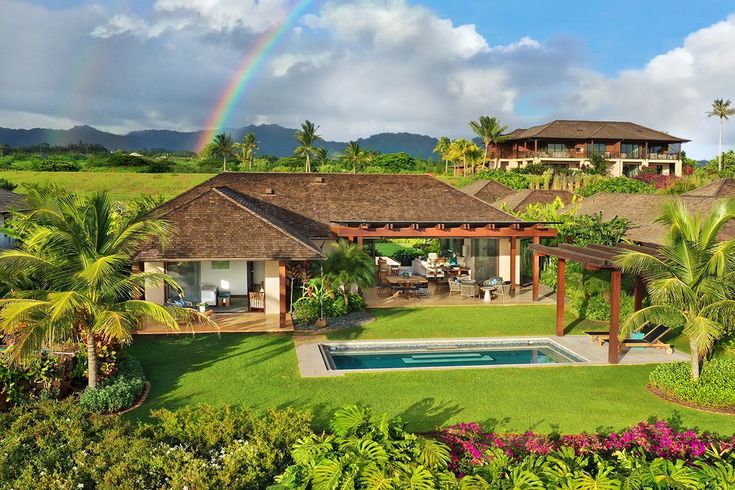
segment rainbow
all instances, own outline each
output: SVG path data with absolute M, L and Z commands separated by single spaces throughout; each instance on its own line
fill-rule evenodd
M 314 0 L 298 0 L 277 25 L 264 34 L 252 48 L 245 55 L 227 86 L 218 99 L 198 139 L 195 150 L 197 153 L 203 150 L 212 140 L 215 134 L 223 127 L 230 116 L 245 88 L 255 75 L 270 53 Z

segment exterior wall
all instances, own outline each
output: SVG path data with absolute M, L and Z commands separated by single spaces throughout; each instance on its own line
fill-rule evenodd
M 201 276 L 200 280 L 202 284 L 208 284 L 213 285 L 222 290 L 228 290 L 234 295 L 246 295 L 248 290 L 247 276 L 248 262 L 241 260 L 240 261 L 230 260 L 230 269 L 212 269 L 212 261 L 201 261 L 200 272 Z
M 259 291 L 262 283 L 264 287 L 265 275 L 265 262 L 261 261 L 255 261 L 257 262 L 252 262 L 253 266 L 253 284 L 251 290 L 254 291 Z
M 161 304 L 161 305 L 165 303 L 165 287 L 162 285 L 153 285 L 147 283 L 145 287 L 145 299 L 154 303 Z M 145 262 L 143 268 L 144 272 L 157 272 L 164 273 L 164 262 Z
M 266 261 L 264 264 L 265 301 L 265 314 L 280 314 L 280 289 L 279 266 L 279 261 Z
M 499 275 L 506 281 L 510 280 L 510 238 L 503 238 L 499 240 L 499 268 L 498 266 Z M 520 282 L 520 239 L 517 239 L 516 272 L 516 282 Z

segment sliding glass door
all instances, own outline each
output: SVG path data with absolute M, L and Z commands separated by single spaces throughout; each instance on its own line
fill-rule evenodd
M 184 291 L 184 300 L 196 303 L 200 301 L 201 272 L 200 267 L 200 262 L 172 262 L 166 264 L 166 273 L 172 277 Z M 170 300 L 175 300 L 179 298 L 178 292 L 168 286 L 166 287 L 166 297 Z
M 481 281 L 498 275 L 498 239 L 472 239 L 472 259 L 473 263 L 472 270 L 472 278 Z

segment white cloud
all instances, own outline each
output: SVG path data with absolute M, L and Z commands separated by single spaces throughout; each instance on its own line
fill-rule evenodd
M 97 27 L 91 32 L 92 36 L 102 38 L 108 38 L 119 35 L 126 34 L 130 34 L 148 36 L 150 27 L 141 17 L 118 14 L 119 15 L 115 15 L 104 24 Z

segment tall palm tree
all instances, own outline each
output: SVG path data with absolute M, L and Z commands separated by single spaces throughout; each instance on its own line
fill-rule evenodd
M 240 157 L 243 162 L 246 161 L 248 162 L 248 167 L 249 171 L 252 171 L 252 166 L 253 166 L 255 151 L 259 150 L 259 145 L 253 132 L 249 132 L 243 138 L 242 142 L 234 144 L 234 147 L 240 150 Z
M 463 166 L 463 173 L 467 175 L 468 159 L 474 152 L 480 150 L 475 143 L 465 138 L 459 138 L 452 141 L 450 145 L 448 155 L 449 159 L 455 162 L 462 162 Z
M 223 171 L 226 171 L 227 157 L 234 155 L 235 147 L 232 137 L 228 134 L 224 133 L 220 133 L 215 136 L 210 146 L 210 151 L 213 155 L 217 155 L 223 157 Z
M 323 265 L 323 272 L 324 278 L 330 285 L 339 289 L 345 300 L 346 305 L 349 301 L 349 293 L 352 285 L 362 288 L 371 286 L 375 278 L 375 267 L 372 257 L 356 244 L 351 244 L 344 239 L 331 246 Z
M 311 172 L 311 158 L 315 156 L 317 151 L 316 143 L 322 139 L 317 133 L 319 127 L 314 125 L 311 121 L 307 120 L 302 124 L 300 131 L 298 129 L 295 134 L 296 139 L 299 144 L 295 151 L 295 154 L 305 157 L 306 162 L 305 172 Z
M 479 121 L 471 121 L 469 124 L 474 133 L 483 140 L 483 142 L 485 149 L 485 157 L 482 164 L 485 165 L 487 161 L 487 152 L 488 154 L 490 144 L 496 145 L 506 139 L 503 135 L 507 130 L 507 126 L 502 126 L 496 117 L 480 116 Z M 497 163 L 497 155 L 495 159 Z
M 180 289 L 168 275 L 155 272 L 131 273 L 131 267 L 142 243 L 148 240 L 166 238 L 170 227 L 164 222 L 136 212 L 120 215 L 107 194 L 101 193 L 88 197 L 66 193 L 56 188 L 45 187 L 32 190 L 27 197 L 33 209 L 13 223 L 21 237 L 21 248 L 0 253 L 0 274 L 13 278 L 19 286 L 0 301 L 0 331 L 12 340 L 8 351 L 12 360 L 21 362 L 36 355 L 43 346 L 81 341 L 86 344 L 88 359 L 88 386 L 93 389 L 98 385 L 96 339 L 120 343 L 129 343 L 135 330 L 147 319 L 172 329 L 178 329 L 181 320 L 204 319 L 196 311 L 165 307 L 141 299 L 146 284 L 165 285 Z
M 437 142 L 437 143 L 433 150 L 433 153 L 437 153 L 444 162 L 445 164 L 445 174 L 449 173 L 448 172 L 448 160 L 447 156 L 451 142 L 449 138 L 443 135 Z
M 719 129 L 719 163 L 718 168 L 721 173 L 723 169 L 723 152 L 722 148 L 723 136 L 723 125 L 725 120 L 729 119 L 729 117 L 735 115 L 735 109 L 731 105 L 731 100 L 717 99 L 712 102 L 712 110 L 707 113 L 708 117 L 718 117 L 720 122 Z
M 360 146 L 356 141 L 350 141 L 345 148 L 343 152 L 343 159 L 352 165 L 352 172 L 356 173 L 357 166 L 365 161 L 366 157 L 366 153 Z
M 688 337 L 691 351 L 691 377 L 698 380 L 701 359 L 711 350 L 717 340 L 726 332 L 735 329 L 735 240 L 718 241 L 719 233 L 728 221 L 735 218 L 735 199 L 721 201 L 706 217 L 690 214 L 681 200 L 675 200 L 664 207 L 662 215 L 657 221 L 668 227 L 665 243 L 655 255 L 639 251 L 627 251 L 618 257 L 617 262 L 623 272 L 643 275 L 652 305 L 632 314 L 621 327 L 621 337 L 648 324 L 683 325 L 683 334 Z

